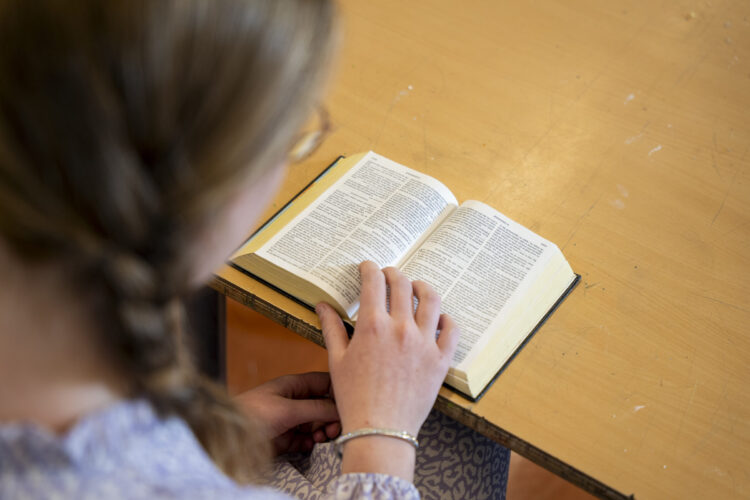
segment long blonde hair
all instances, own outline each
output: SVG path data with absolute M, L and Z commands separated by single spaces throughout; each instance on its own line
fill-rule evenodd
M 0 236 L 27 263 L 58 262 L 80 290 L 95 291 L 94 309 L 105 346 L 132 381 L 135 394 L 147 397 L 162 415 L 178 415 L 187 422 L 211 457 L 228 474 L 241 482 L 253 478 L 268 454 L 268 443 L 240 413 L 222 388 L 217 387 L 196 372 L 185 347 L 182 297 L 189 291 L 191 267 L 186 249 L 223 207 L 234 190 L 280 162 L 315 99 L 332 49 L 333 5 L 327 0 L 5 0 L 0 3 Z

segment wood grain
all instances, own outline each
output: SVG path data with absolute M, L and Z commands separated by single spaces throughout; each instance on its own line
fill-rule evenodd
M 440 392 L 439 408 L 604 498 L 633 494 L 638 498 L 740 498 L 750 496 L 750 347 L 750 115 L 750 4 L 737 0 L 654 2 L 616 1 L 382 1 L 350 0 L 340 4 L 346 34 L 326 105 L 334 125 L 330 137 L 307 162 L 293 167 L 275 205 L 283 203 L 336 156 L 370 149 L 442 180 L 459 198 L 484 201 L 558 245 L 584 280 L 478 403 L 472 404 L 447 391 Z M 217 274 L 217 288 L 320 344 L 317 320 L 312 313 L 228 268 Z

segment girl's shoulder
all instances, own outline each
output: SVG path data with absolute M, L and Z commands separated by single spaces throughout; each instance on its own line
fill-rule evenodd
M 86 417 L 63 435 L 56 435 L 38 426 L 20 423 L 0 425 L 0 498 L 48 498 L 52 493 L 61 498 L 154 498 L 164 497 L 195 498 L 219 497 L 226 498 L 287 498 L 265 488 L 240 487 L 218 469 L 205 452 L 185 422 L 175 417 L 161 418 L 145 399 L 120 402 Z

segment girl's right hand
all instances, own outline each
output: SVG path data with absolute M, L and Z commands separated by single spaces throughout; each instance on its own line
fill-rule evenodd
M 406 431 L 416 436 L 431 409 L 453 358 L 459 336 L 454 322 L 448 315 L 440 314 L 440 298 L 430 286 L 420 281 L 412 282 L 392 266 L 381 271 L 373 262 L 366 261 L 359 266 L 362 279 L 362 289 L 359 313 L 354 335 L 348 339 L 343 323 L 333 308 L 322 302 L 316 309 L 320 318 L 329 358 L 329 368 L 343 433 L 366 427 L 385 428 Z M 370 457 L 365 461 L 372 462 L 377 454 L 374 446 L 390 453 L 411 448 L 410 444 L 391 438 L 374 436 L 354 439 L 346 444 L 342 470 L 349 472 L 385 472 L 405 476 L 383 463 L 387 470 L 355 470 L 363 468 L 379 468 L 377 462 L 359 466 L 348 459 L 352 450 L 367 448 Z M 386 311 L 386 284 L 390 289 L 390 311 Z M 413 307 L 413 296 L 419 300 L 415 313 Z M 439 328 L 442 332 L 436 341 L 435 334 Z M 413 473 L 413 450 L 410 458 Z

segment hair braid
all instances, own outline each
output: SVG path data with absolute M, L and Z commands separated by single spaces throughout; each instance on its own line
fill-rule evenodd
M 236 479 L 245 481 L 258 480 L 270 456 L 270 443 L 235 405 L 224 389 L 196 371 L 188 348 L 186 331 L 187 325 L 183 303 L 180 297 L 160 295 L 158 273 L 144 261 L 131 255 L 120 254 L 107 257 L 107 263 L 102 268 L 103 280 L 112 295 L 111 301 L 105 301 L 115 309 L 109 317 L 118 319 L 111 334 L 116 342 L 114 352 L 120 357 L 120 361 L 132 375 L 136 392 L 148 398 L 161 416 L 177 415 L 187 422 L 209 455 L 230 475 Z M 237 461 L 238 456 L 244 457 L 242 463 Z
M 196 372 L 186 345 L 184 310 L 181 301 L 195 265 L 186 249 L 204 233 L 209 219 L 220 213 L 236 190 L 280 162 L 317 95 L 333 45 L 333 4 L 328 0 L 107 0 L 10 0 L 0 3 L 0 235 L 23 261 L 57 263 L 70 274 L 72 287 L 77 285 L 98 316 L 101 339 L 132 385 L 134 395 L 146 396 L 161 414 L 183 417 L 217 465 L 236 479 L 247 480 L 258 473 L 270 445 L 231 401 L 224 389 L 216 386 Z

